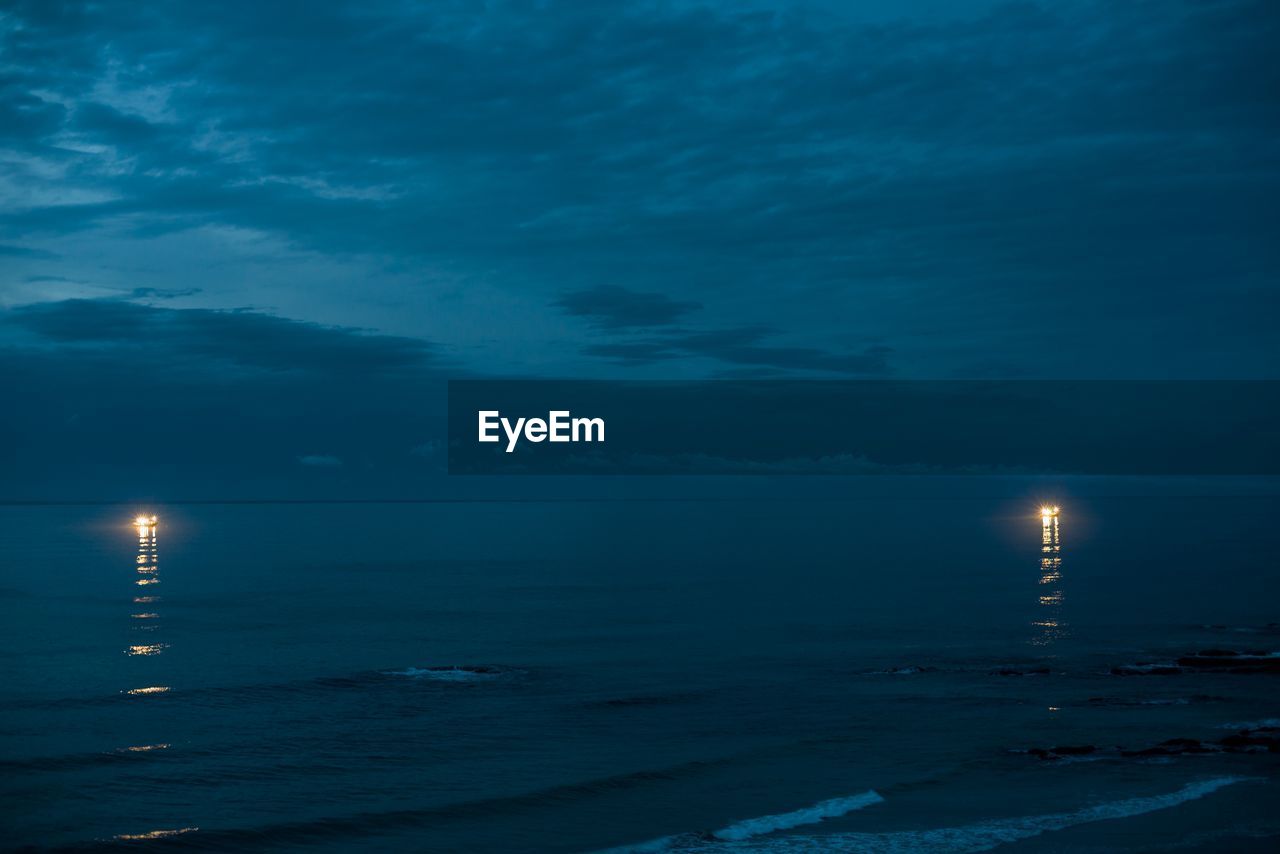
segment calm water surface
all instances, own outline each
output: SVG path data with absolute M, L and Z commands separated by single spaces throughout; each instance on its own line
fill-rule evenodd
M 1115 666 L 1172 660 L 1193 649 L 1280 649 L 1274 498 L 1082 498 L 1045 524 L 1025 502 L 969 499 L 737 502 L 154 506 L 157 524 L 132 525 L 134 507 L 0 507 L 0 796 L 5 843 L 12 847 L 280 848 L 581 851 L 644 843 L 670 850 L 976 851 L 991 848 L 1098 851 L 1120 846 L 1269 850 L 1280 827 L 1273 813 L 1278 754 L 1122 757 L 1109 748 L 1142 749 L 1171 738 L 1219 739 L 1236 727 L 1280 718 L 1280 677 L 1270 674 L 1112 675 Z M 1098 745 L 1099 755 L 1047 762 L 1020 751 L 1058 745 Z

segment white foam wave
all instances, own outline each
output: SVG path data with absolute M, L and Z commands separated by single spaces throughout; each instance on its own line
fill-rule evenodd
M 613 852 L 689 851 L 694 852 L 770 852 L 774 854 L 807 854 L 819 852 L 847 852 L 851 854 L 970 854 L 1082 824 L 1111 819 L 1127 818 L 1174 807 L 1206 796 L 1229 785 L 1259 778 L 1233 776 L 1214 778 L 1191 783 L 1174 792 L 1105 803 L 1068 812 L 993 820 L 966 825 L 925 830 L 878 833 L 840 833 L 813 836 L 795 835 L 748 835 L 741 837 L 724 837 L 720 831 L 711 836 L 691 834 L 667 837 L 638 845 L 609 849 Z M 796 825 L 788 824 L 760 831 L 767 834 Z M 781 818 L 807 812 L 801 811 L 753 821 Z M 876 797 L 862 806 L 882 800 L 877 793 L 868 792 Z M 750 824 L 742 821 L 731 828 Z
M 701 833 L 688 833 L 674 835 L 608 849 L 598 854 L 655 854 L 655 852 L 732 850 L 755 837 L 844 815 L 855 810 L 882 802 L 884 798 L 872 789 L 858 795 L 829 799 L 794 811 L 744 820 L 730 825 L 711 834 Z
M 1219 729 L 1230 730 L 1249 730 L 1267 727 L 1280 727 L 1280 718 L 1267 718 L 1262 720 L 1239 722 L 1225 723 L 1218 726 Z
M 721 840 L 736 841 L 808 824 L 817 823 L 825 819 L 838 817 L 853 811 L 882 802 L 884 798 L 872 790 L 857 795 L 825 800 L 811 806 L 785 813 L 749 819 L 735 823 L 713 833 L 714 837 Z
M 754 849 L 776 852 L 831 851 L 854 852 L 861 854 L 904 854 L 909 851 L 924 854 L 963 854 L 990 850 L 998 846 L 1082 824 L 1111 819 L 1126 818 L 1173 807 L 1208 795 L 1226 786 L 1254 778 L 1236 777 L 1220 777 L 1188 784 L 1178 791 L 1162 795 L 1134 798 L 1092 806 L 1069 812 L 997 820 L 950 828 L 875 834 L 850 833 L 827 836 L 775 840 L 778 844 Z

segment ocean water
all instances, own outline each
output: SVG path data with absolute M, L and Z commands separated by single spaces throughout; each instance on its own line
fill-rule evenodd
M 15 849 L 133 846 L 211 850 L 682 851 L 1276 850 L 1279 753 L 1217 751 L 1126 756 L 1176 737 L 1211 743 L 1280 717 L 1280 675 L 1208 671 L 1117 675 L 1111 668 L 1165 661 L 1202 649 L 1280 650 L 1280 573 L 1274 553 L 1276 497 L 1075 497 L 1046 525 L 1025 500 L 899 496 L 894 498 L 301 505 L 182 505 L 146 507 L 158 523 L 135 528 L 133 506 L 0 507 L 0 844 Z M 1097 747 L 1044 760 L 1028 750 L 1059 746 Z

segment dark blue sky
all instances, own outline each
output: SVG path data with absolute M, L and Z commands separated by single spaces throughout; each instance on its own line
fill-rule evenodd
M 0 21 L 0 356 L 14 416 L 5 427 L 17 453 L 95 460 L 127 430 L 140 376 L 153 387 L 153 449 L 179 426 L 210 448 L 247 423 L 235 413 L 274 418 L 271 460 L 352 459 L 363 428 L 316 424 L 365 405 L 384 413 L 402 456 L 437 441 L 422 426 L 442 404 L 404 401 L 445 376 L 509 374 L 602 377 L 1275 377 L 1280 169 L 1280 7 L 1268 2 L 1051 3 L 387 3 L 5 3 Z

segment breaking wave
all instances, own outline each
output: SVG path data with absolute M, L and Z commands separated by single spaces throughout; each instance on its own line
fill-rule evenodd
M 469 665 L 462 666 L 436 666 L 423 668 L 411 667 L 397 671 L 387 671 L 384 675 L 409 677 L 416 679 L 426 679 L 442 681 L 481 681 L 496 678 L 511 672 L 501 668 L 482 665 L 475 666 Z
M 850 811 L 818 815 L 824 805 L 868 799 L 851 810 L 884 800 L 874 791 L 850 798 L 822 802 L 806 810 L 742 822 L 712 834 L 682 834 L 635 845 L 610 849 L 608 853 L 669 851 L 718 852 L 756 851 L 783 854 L 835 851 L 863 854 L 963 854 L 990 850 L 998 846 L 1083 824 L 1104 820 L 1126 818 L 1173 807 L 1204 797 L 1224 787 L 1259 778 L 1228 776 L 1193 782 L 1172 793 L 1119 800 L 1067 812 L 993 820 L 966 825 L 925 830 L 876 833 L 838 833 L 815 836 L 768 834 Z M 736 828 L 743 828 L 743 835 L 723 835 Z M 791 822 L 791 818 L 806 814 L 814 817 Z
M 1232 722 L 1221 724 L 1216 728 L 1227 730 L 1250 730 L 1280 727 L 1280 718 L 1268 718 L 1254 721 Z
M 825 800 L 811 806 L 785 813 L 744 820 L 714 832 L 713 837 L 722 840 L 742 840 L 803 825 L 817 823 L 825 819 L 839 817 L 855 810 L 883 802 L 883 797 L 871 790 L 858 795 Z

